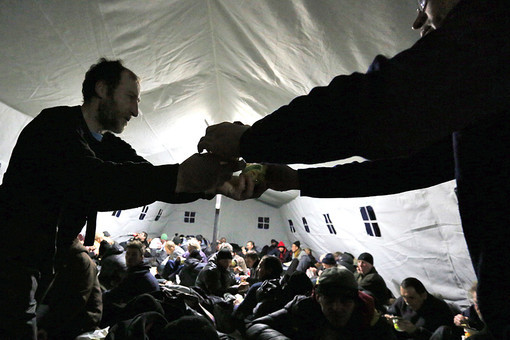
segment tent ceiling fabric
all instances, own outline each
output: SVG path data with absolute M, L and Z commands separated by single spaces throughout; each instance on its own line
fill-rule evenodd
M 375 55 L 381 53 L 390 56 L 412 44 L 419 36 L 409 29 L 415 14 L 414 2 L 397 0 L 307 0 L 261 0 L 253 1 L 231 0 L 170 0 L 29 1 L 5 0 L 0 3 L 1 22 L 0 101 L 11 109 L 35 117 L 44 107 L 81 104 L 81 84 L 85 71 L 102 56 L 121 59 L 142 78 L 141 110 L 144 116 L 131 122 L 123 136 L 143 156 L 157 164 L 182 161 L 195 151 L 197 142 L 208 124 L 237 120 L 250 124 L 299 95 L 307 93 L 314 86 L 326 84 L 336 75 L 365 70 Z

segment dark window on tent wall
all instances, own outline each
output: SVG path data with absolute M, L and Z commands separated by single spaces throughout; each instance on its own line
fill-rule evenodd
M 186 211 L 184 214 L 184 223 L 195 223 L 195 220 L 196 212 L 190 211 Z
M 257 228 L 260 229 L 269 229 L 269 225 L 270 219 L 269 217 L 258 217 L 258 221 Z
M 142 209 L 141 214 L 140 212 L 139 220 L 144 220 L 145 216 L 146 217 L 149 207 L 150 206 L 143 206 Z
M 294 226 L 293 221 L 289 219 L 288 221 L 291 233 L 295 233 L 296 231 L 295 227 Z
M 155 221 L 157 221 L 161 218 L 163 211 L 162 209 L 159 209 L 157 216 L 155 217 Z
M 367 234 L 370 236 L 375 237 L 381 237 L 381 232 L 378 224 L 377 221 L 374 209 L 370 206 L 366 206 L 364 207 L 360 207 L 360 210 L 362 218 L 363 219 Z
M 307 233 L 310 233 L 310 229 L 309 228 L 308 223 L 305 217 L 302 217 L 302 220 L 304 228 Z
M 336 235 L 337 233 L 332 222 L 330 217 L 329 214 L 323 214 L 328 229 L 330 233 L 330 234 L 334 234 Z
M 112 214 L 112 216 L 119 217 L 120 217 L 121 211 L 123 210 L 116 210 L 118 211 L 113 211 Z

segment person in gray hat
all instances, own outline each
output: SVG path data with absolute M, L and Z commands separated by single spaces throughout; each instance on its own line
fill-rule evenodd
M 390 326 L 375 309 L 373 298 L 360 291 L 352 273 L 348 269 L 333 267 L 325 270 L 317 281 L 312 297 L 297 296 L 282 309 L 263 317 L 259 318 L 248 324 L 247 335 L 249 339 L 265 340 L 274 339 L 329 339 L 338 338 L 350 340 L 359 339 L 369 340 L 374 339 L 395 339 Z
M 385 282 L 381 275 L 379 274 L 374 266 L 374 260 L 372 255 L 366 252 L 359 255 L 357 260 L 358 264 L 354 276 L 359 286 L 375 299 L 376 307 L 378 310 L 385 311 L 384 305 L 388 304 L 388 301 L 391 296 L 391 294 L 387 287 Z

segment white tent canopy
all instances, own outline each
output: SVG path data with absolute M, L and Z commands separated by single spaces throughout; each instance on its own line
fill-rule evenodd
M 131 121 L 122 137 L 144 157 L 155 164 L 181 162 L 196 151 L 196 145 L 208 124 L 237 120 L 250 124 L 316 86 L 327 84 L 335 75 L 365 71 L 376 54 L 391 56 L 410 46 L 420 37 L 410 29 L 416 12 L 414 1 L 386 0 L 167 0 L 30 1 L 3 0 L 0 4 L 1 49 L 0 68 L 0 174 L 5 173 L 13 147 L 22 128 L 44 108 L 59 105 L 77 105 L 81 103 L 81 83 L 86 70 L 101 57 L 119 58 L 142 79 L 141 116 Z M 466 291 L 475 277 L 464 240 L 452 181 L 431 188 L 382 197 L 347 199 L 313 199 L 298 196 L 298 192 L 279 193 L 269 192 L 259 200 L 236 202 L 223 198 L 217 219 L 218 234 L 240 244 L 252 239 L 259 245 L 267 244 L 272 237 L 288 244 L 297 239 L 319 254 L 328 251 L 349 251 L 356 256 L 367 250 L 374 255 L 376 267 L 396 295 L 399 281 L 412 275 L 422 280 L 431 292 L 461 303 L 466 302 Z M 107 230 L 115 236 L 146 230 L 153 236 L 162 233 L 202 234 L 212 239 L 216 215 L 215 200 L 181 205 L 170 205 L 159 202 L 128 211 L 101 213 L 98 220 L 98 230 Z M 380 236 L 374 231 L 375 222 L 380 231 Z M 374 214 L 363 215 L 367 208 Z

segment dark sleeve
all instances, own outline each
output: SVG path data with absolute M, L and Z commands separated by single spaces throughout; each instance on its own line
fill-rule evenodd
M 434 297 L 431 306 L 431 308 L 426 318 L 426 323 L 424 327 L 418 327 L 417 331 L 412 335 L 417 339 L 424 340 L 428 340 L 432 336 L 433 332 L 441 326 L 449 326 L 453 327 L 453 314 L 445 302 Z
M 63 197 L 72 197 L 72 202 L 79 202 L 81 208 L 85 206 L 91 210 L 104 211 L 133 208 L 149 204 L 157 200 L 172 203 L 188 202 L 206 196 L 200 193 L 190 194 L 175 194 L 175 189 L 179 164 L 154 166 L 138 155 L 128 144 L 117 138 L 107 138 L 106 143 L 112 143 L 107 147 L 114 150 L 107 150 L 103 152 L 104 157 L 100 158 L 92 149 L 80 125 L 63 122 L 55 122 L 59 117 L 41 113 L 41 121 L 26 133 L 37 134 L 37 138 L 32 139 L 40 141 L 40 146 L 34 147 L 33 153 L 39 152 L 44 156 L 32 158 L 37 162 L 36 167 L 46 167 L 45 172 L 48 176 L 50 181 Z M 59 126 L 58 131 L 46 128 L 53 125 Z
M 260 281 L 257 283 L 253 284 L 249 289 L 244 299 L 238 307 L 234 312 L 234 316 L 236 316 L 240 318 L 245 318 L 249 315 L 253 314 L 253 310 L 257 304 L 256 294 L 257 290 L 261 285 Z
M 332 168 L 311 168 L 298 170 L 301 194 L 302 196 L 321 197 L 325 198 L 332 197 L 357 197 L 393 194 L 428 187 L 454 179 L 454 163 L 452 142 L 449 136 L 441 141 L 409 157 L 364 162 L 360 163 L 356 162 L 336 166 Z
M 499 34 L 487 33 L 505 28 L 501 21 L 487 20 L 487 15 L 494 15 L 494 10 L 485 8 L 489 13 L 465 12 L 445 22 L 441 28 L 420 39 L 415 45 L 390 59 L 378 70 L 365 74 L 356 73 L 335 77 L 328 86 L 314 88 L 309 94 L 297 98 L 257 122 L 242 135 L 240 147 L 241 155 L 249 162 L 298 163 L 315 163 L 346 158 L 355 155 L 370 159 L 401 157 L 408 155 L 446 137 L 472 123 L 474 118 L 486 115 L 488 107 L 501 107 L 501 98 L 505 98 L 505 88 L 494 88 L 493 84 L 498 82 L 505 83 L 504 74 L 499 67 L 501 60 L 491 65 L 486 61 L 505 43 Z

